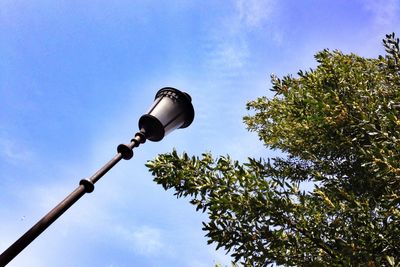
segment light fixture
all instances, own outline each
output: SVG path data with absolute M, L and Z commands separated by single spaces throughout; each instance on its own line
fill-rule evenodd
M 156 95 L 153 105 L 150 108 L 147 114 L 143 115 L 139 120 L 139 130 L 146 135 L 146 139 L 153 141 L 160 141 L 167 134 L 175 129 L 188 127 L 192 122 L 194 118 L 194 110 L 191 102 L 191 98 L 188 94 L 171 87 L 166 87 L 159 90 Z

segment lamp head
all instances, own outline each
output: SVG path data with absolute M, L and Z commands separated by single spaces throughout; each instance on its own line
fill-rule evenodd
M 147 113 L 141 116 L 139 120 L 139 129 L 149 141 L 161 141 L 165 135 L 178 128 L 186 128 L 191 124 L 194 118 L 194 111 L 190 95 L 171 87 L 164 87 L 157 92 L 154 102 Z

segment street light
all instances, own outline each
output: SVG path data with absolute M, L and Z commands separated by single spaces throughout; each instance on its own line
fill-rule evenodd
M 78 187 L 15 242 L 0 255 L 0 267 L 5 266 L 37 237 L 69 208 L 86 193 L 91 193 L 94 189 L 94 184 L 122 159 L 129 160 L 133 155 L 133 149 L 148 140 L 153 141 L 161 141 L 165 135 L 178 128 L 186 128 L 191 124 L 194 118 L 194 110 L 191 102 L 191 98 L 188 94 L 171 87 L 166 87 L 159 90 L 156 95 L 154 102 L 147 113 L 142 116 L 139 120 L 139 130 L 129 144 L 120 144 L 117 148 L 117 153 L 113 158 L 94 174 L 90 178 L 80 180 Z

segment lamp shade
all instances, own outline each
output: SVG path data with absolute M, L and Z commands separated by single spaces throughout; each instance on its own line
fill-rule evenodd
M 171 87 L 164 87 L 157 92 L 155 99 L 148 112 L 139 118 L 139 129 L 149 141 L 160 141 L 168 133 L 178 128 L 186 128 L 191 124 L 194 118 L 194 111 L 190 96 L 186 93 Z

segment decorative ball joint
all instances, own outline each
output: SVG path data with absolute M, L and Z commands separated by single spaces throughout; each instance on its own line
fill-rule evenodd
M 162 140 L 164 136 L 175 129 L 188 127 L 192 122 L 194 118 L 194 109 L 191 101 L 191 97 L 186 93 L 171 87 L 164 87 L 157 92 L 155 99 L 148 112 L 139 119 L 139 126 L 140 132 L 144 134 L 145 138 L 151 141 L 158 141 Z

